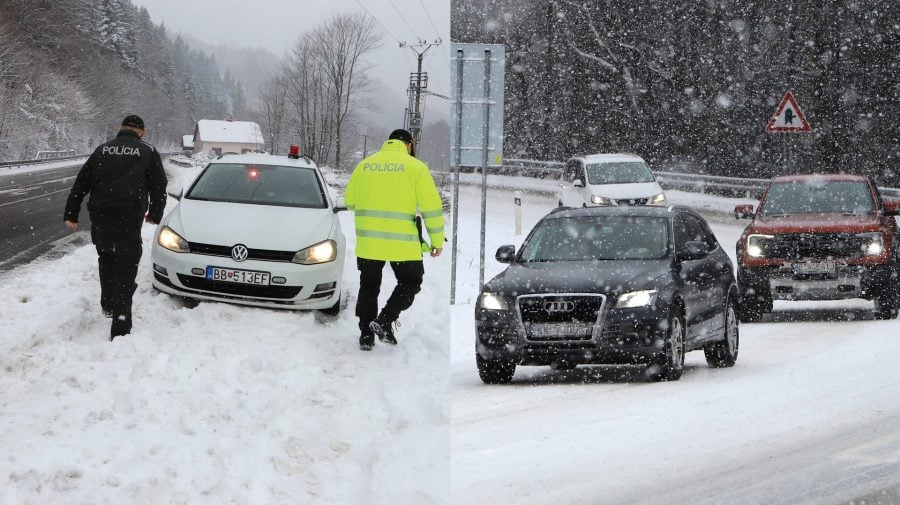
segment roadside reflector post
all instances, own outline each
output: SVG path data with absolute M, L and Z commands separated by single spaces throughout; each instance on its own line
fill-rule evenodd
M 521 209 L 522 201 L 522 195 L 521 191 L 514 191 L 515 219 L 515 235 L 518 236 L 522 234 L 522 207 Z

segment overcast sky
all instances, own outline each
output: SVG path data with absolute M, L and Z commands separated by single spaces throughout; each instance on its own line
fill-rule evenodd
M 429 74 L 429 91 L 449 96 L 449 64 L 450 0 L 156 0 L 131 0 L 134 4 L 146 7 L 155 23 L 164 23 L 171 31 L 188 33 L 199 40 L 214 44 L 229 44 L 237 46 L 265 47 L 280 57 L 290 47 L 300 34 L 327 19 L 333 14 L 366 11 L 376 19 L 376 26 L 383 34 L 383 46 L 370 57 L 373 75 L 379 77 L 405 98 L 409 80 L 409 73 L 415 71 L 416 58 L 412 50 L 399 48 L 399 42 L 415 43 L 420 38 L 430 42 L 440 38 L 444 44 L 427 51 L 422 69 Z M 429 107 L 446 107 L 449 112 L 449 102 L 429 96 Z

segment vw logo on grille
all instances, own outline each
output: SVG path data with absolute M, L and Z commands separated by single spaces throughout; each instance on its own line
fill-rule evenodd
M 233 246 L 231 250 L 231 255 L 234 260 L 238 262 L 242 262 L 248 258 L 248 248 L 242 244 L 238 244 Z
M 575 302 L 571 301 L 549 301 L 545 302 L 543 307 L 545 311 L 549 313 L 558 312 L 570 312 L 574 310 L 575 306 Z

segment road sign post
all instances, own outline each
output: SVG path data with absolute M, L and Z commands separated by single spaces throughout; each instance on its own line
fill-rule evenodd
M 451 130 L 451 158 L 454 164 L 453 239 L 451 274 L 451 305 L 456 303 L 456 276 L 458 249 L 458 218 L 459 172 L 461 167 L 481 167 L 482 176 L 480 254 L 479 290 L 484 282 L 487 172 L 488 168 L 502 166 L 504 82 L 505 68 L 505 46 L 496 44 L 463 44 L 453 43 L 451 54 L 455 54 L 457 82 L 452 95 L 453 126 Z

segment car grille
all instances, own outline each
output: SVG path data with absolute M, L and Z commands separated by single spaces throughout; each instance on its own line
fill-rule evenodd
M 775 236 L 766 248 L 765 253 L 766 257 L 777 259 L 812 259 L 851 258 L 861 256 L 863 252 L 863 242 L 857 235 L 848 233 L 799 233 L 797 234 L 780 234 Z
M 650 198 L 631 198 L 629 199 L 616 199 L 615 201 L 617 205 L 622 206 L 631 206 L 646 205 L 649 199 Z
M 259 249 L 252 249 L 248 248 L 248 255 L 247 259 L 251 260 L 291 262 L 297 251 L 279 251 Z M 225 257 L 232 257 L 231 251 L 233 246 L 225 246 L 190 242 L 189 248 L 191 253 L 206 255 Z
M 604 295 L 556 294 L 528 295 L 520 296 L 517 301 L 520 316 L 527 340 L 548 342 L 569 341 L 584 341 L 591 340 L 605 299 Z
M 261 286 L 214 281 L 201 277 L 178 274 L 179 282 L 187 288 L 195 290 L 211 292 L 237 296 L 260 298 L 287 299 L 296 297 L 302 289 L 302 286 Z

